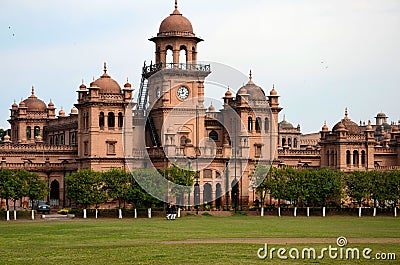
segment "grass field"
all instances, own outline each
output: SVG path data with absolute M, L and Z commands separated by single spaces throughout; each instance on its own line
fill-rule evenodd
M 0 264 L 197 264 L 394 264 L 398 264 L 400 257 L 400 219 L 386 217 L 374 218 L 332 217 L 325 218 L 253 217 L 242 216 L 224 217 L 202 217 L 185 217 L 175 221 L 167 221 L 161 218 L 147 219 L 118 219 L 86 220 L 78 219 L 72 220 L 0 222 Z M 350 244 L 346 247 L 371 248 L 375 252 L 396 253 L 397 261 L 368 261 L 363 259 L 356 261 L 332 260 L 327 257 L 321 260 L 279 260 L 275 254 L 274 259 L 259 260 L 256 251 L 266 243 L 277 242 L 270 247 L 300 248 L 311 247 L 319 250 L 330 245 L 337 247 L 336 238 L 340 236 L 346 236 Z M 296 243 L 298 239 L 303 239 L 301 243 Z M 324 243 L 317 243 L 322 239 Z

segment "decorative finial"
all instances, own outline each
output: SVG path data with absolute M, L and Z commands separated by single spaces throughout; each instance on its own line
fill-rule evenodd
M 252 80 L 252 70 L 250 70 L 249 79 Z
M 228 86 L 228 91 L 230 91 L 230 86 Z
M 32 86 L 32 92 L 31 92 L 33 96 L 35 94 L 35 90 L 33 84 Z
M 345 112 L 345 116 L 347 119 L 348 115 L 348 108 L 346 106 Z
M 104 73 L 107 73 L 107 65 L 105 61 L 104 64 Z
M 126 81 L 128 84 L 129 82 L 129 80 L 127 76 Z
M 175 0 L 175 9 L 178 9 L 178 0 Z
M 325 119 L 324 124 L 326 127 L 327 125 L 326 120 Z
M 273 89 L 275 89 L 275 85 L 273 83 Z
M 95 81 L 95 77 L 93 76 L 92 80 L 93 78 L 93 83 Z
M 286 121 L 286 115 L 284 113 L 283 121 Z
M 84 79 L 82 79 L 82 85 L 84 85 Z

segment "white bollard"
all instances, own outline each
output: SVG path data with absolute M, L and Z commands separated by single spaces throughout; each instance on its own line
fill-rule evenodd
M 96 209 L 95 214 L 95 218 L 98 219 L 98 209 Z
M 178 210 L 178 214 L 177 217 L 180 218 L 181 218 L 181 209 L 179 206 Z
M 14 212 L 14 220 L 17 220 L 17 213 L 15 209 Z
M 310 209 L 311 208 L 307 207 L 307 217 L 311 216 L 310 215 Z
M 294 217 L 297 217 L 297 207 L 295 207 L 294 210 Z
M 151 208 L 148 208 L 148 218 L 151 219 L 152 217 L 152 212 Z
M 134 218 L 137 219 L 137 209 L 135 207 L 134 212 Z
M 395 207 L 394 212 L 396 218 L 397 216 L 397 207 Z
M 10 215 L 9 210 L 7 210 L 6 215 L 6 220 L 9 221 L 10 221 Z
M 34 220 L 35 218 L 35 214 L 33 209 L 31 212 L 31 219 Z
M 264 215 L 264 207 L 262 207 L 261 210 L 261 217 L 265 216 Z
M 119 209 L 119 219 L 120 219 L 124 218 L 122 216 L 122 209 Z
M 282 208 L 278 207 L 278 216 L 281 217 L 281 209 Z
M 323 217 L 326 217 L 326 207 L 323 207 Z
M 86 219 L 87 217 L 87 212 L 85 208 L 83 211 L 83 218 Z
M 359 207 L 359 217 L 362 217 L 362 209 L 363 208 Z
M 376 217 L 377 210 L 375 209 L 377 208 L 374 208 L 373 213 L 373 217 Z

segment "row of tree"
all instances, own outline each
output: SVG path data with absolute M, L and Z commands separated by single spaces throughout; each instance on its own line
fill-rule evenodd
M 38 174 L 29 172 L 24 170 L 16 170 L 12 171 L 7 169 L 2 169 L 0 172 L 0 199 L 6 199 L 6 210 L 9 211 L 9 202 L 12 201 L 14 202 L 14 211 L 16 207 L 16 201 L 26 197 L 31 201 L 31 206 L 37 200 L 41 200 L 48 195 L 48 187 L 46 183 Z
M 263 166 L 258 166 L 251 177 L 256 185 L 258 185 L 256 190 L 260 197 L 262 205 L 265 205 L 265 199 L 267 194 L 278 201 L 279 208 L 282 200 L 289 201 L 296 206 L 320 206 L 324 207 L 330 204 L 340 205 L 349 200 L 360 207 L 367 202 L 373 201 L 375 209 L 378 205 L 385 208 L 389 203 L 392 207 L 397 207 L 397 203 L 400 199 L 400 171 L 388 171 L 384 172 L 374 171 L 363 172 L 359 171 L 348 173 L 338 172 L 327 169 L 315 170 L 298 170 L 288 167 L 281 169 L 273 168 L 269 169 Z

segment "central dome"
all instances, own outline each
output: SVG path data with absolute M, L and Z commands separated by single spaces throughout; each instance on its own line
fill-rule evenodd
M 176 33 L 180 33 L 193 34 L 193 28 L 191 22 L 179 12 L 177 8 L 178 8 L 177 3 L 175 3 L 175 9 L 173 13 L 168 17 L 163 20 L 160 26 L 159 30 L 159 34 L 164 34 L 168 33 L 171 34 Z
M 96 86 L 100 88 L 99 93 L 102 94 L 121 94 L 121 88 L 119 84 L 107 74 L 107 72 L 106 63 L 104 66 L 104 73 L 101 77 L 90 84 L 91 87 Z
M 345 116 L 345 117 L 334 126 L 333 129 L 334 132 L 340 129 L 339 127 L 342 126 L 347 130 L 349 134 L 361 134 L 361 130 L 359 126 L 354 122 L 349 119 L 351 118 L 348 118 L 348 111 L 346 107 Z
M 266 96 L 264 90 L 260 87 L 255 84 L 252 80 L 252 74 L 250 71 L 250 75 L 248 83 L 244 86 L 238 90 L 237 94 L 239 95 L 244 94 L 248 94 L 248 99 L 251 100 L 260 101 L 264 101 L 266 100 Z
M 32 87 L 32 95 L 28 98 L 23 101 L 25 103 L 25 107 L 26 105 L 28 111 L 32 111 L 45 112 L 47 108 L 46 104 L 41 100 L 35 96 L 34 91 L 34 87 Z

